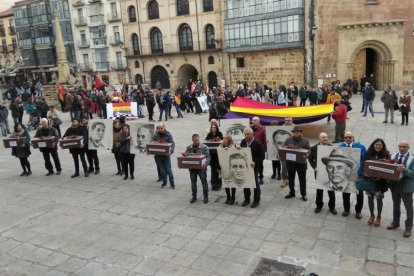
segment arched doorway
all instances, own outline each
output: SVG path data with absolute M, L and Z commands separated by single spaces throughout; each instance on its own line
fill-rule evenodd
M 191 78 L 194 82 L 195 81 L 198 79 L 198 73 L 197 69 L 193 66 L 189 64 L 184 64 L 178 69 L 177 78 L 177 83 L 180 87 L 180 85 L 186 86 Z
M 159 81 L 161 85 L 162 88 L 170 88 L 170 84 L 169 77 L 168 73 L 164 67 L 157 65 L 151 70 L 151 88 L 154 89 L 156 88 L 157 81 Z
M 210 89 L 213 87 L 217 87 L 218 83 L 217 78 L 217 74 L 213 71 L 212 71 L 208 73 L 208 85 Z
M 381 79 L 380 64 L 380 59 L 377 51 L 371 48 L 366 48 L 361 50 L 360 50 L 355 59 L 354 68 L 354 76 L 358 79 L 366 76 L 368 80 L 375 88 L 379 88 L 379 84 L 377 80 Z
M 351 57 L 351 61 L 347 64 L 349 78 L 355 77 L 359 80 L 364 76 L 368 77 L 368 81 L 372 83 L 377 90 L 382 90 L 389 85 L 394 87 L 395 71 L 394 65 L 396 61 L 392 59 L 391 51 L 383 42 L 375 40 L 362 42 L 358 47 L 356 47 Z
M 138 74 L 136 74 L 134 80 L 135 78 L 135 84 L 140 85 L 144 84 L 143 83 L 143 80 L 142 75 Z

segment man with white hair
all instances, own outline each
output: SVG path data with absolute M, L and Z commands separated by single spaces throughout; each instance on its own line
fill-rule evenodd
M 34 138 L 45 137 L 54 137 L 54 141 L 51 147 L 43 147 L 38 149 L 42 152 L 45 163 L 45 166 L 48 171 L 47 176 L 54 175 L 54 169 L 52 164 L 50 160 L 50 154 L 54 161 L 55 166 L 57 175 L 60 175 L 62 170 L 57 150 L 58 140 L 59 142 L 59 136 L 57 130 L 49 125 L 48 119 L 42 118 L 40 121 L 41 127 L 37 131 Z
M 406 209 L 407 218 L 405 221 L 405 230 L 403 234 L 403 237 L 407 238 L 411 236 L 413 224 L 413 203 L 414 181 L 414 157 L 409 151 L 409 144 L 407 140 L 401 140 L 398 144 L 398 152 L 392 155 L 391 158 L 396 161 L 399 166 L 396 170 L 400 172 L 400 177 L 399 181 L 392 182 L 390 186 L 393 202 L 393 220 L 391 224 L 386 228 L 389 230 L 394 230 L 400 226 L 401 206 L 401 200 L 402 200 Z
M 250 128 L 244 128 L 244 134 L 245 138 L 240 142 L 240 147 L 250 147 L 252 156 L 253 164 L 251 164 L 254 169 L 254 173 L 256 188 L 254 188 L 254 200 L 252 204 L 251 203 L 251 208 L 255 208 L 259 205 L 260 201 L 260 196 L 261 192 L 259 183 L 258 182 L 258 168 L 257 164 L 264 161 L 265 155 L 265 151 L 261 143 L 256 140 L 253 134 L 253 130 Z M 244 188 L 244 201 L 242 204 L 243 207 L 249 204 L 250 202 L 251 190 L 248 188 Z
M 346 131 L 344 135 L 345 141 L 338 146 L 341 148 L 348 147 L 355 148 L 359 148 L 361 151 L 360 161 L 360 165 L 358 171 L 358 177 L 363 177 L 366 148 L 363 144 L 356 141 L 354 136 L 351 131 Z M 356 197 L 357 201 L 355 207 L 356 214 L 355 217 L 360 220 L 362 217 L 361 211 L 363 206 L 363 201 L 364 197 L 363 195 L 363 191 L 359 190 Z M 344 192 L 342 193 L 344 210 L 342 214 L 345 218 L 349 215 L 350 211 L 350 193 Z

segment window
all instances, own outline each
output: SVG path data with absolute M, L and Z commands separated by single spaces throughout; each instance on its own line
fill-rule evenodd
M 15 51 L 17 48 L 17 42 L 16 38 L 12 38 L 12 46 Z
M 86 46 L 88 45 L 86 36 L 85 31 L 81 31 L 80 36 L 80 45 L 82 46 Z
M 119 44 L 122 43 L 120 35 L 119 28 L 118 26 L 114 26 L 113 29 L 114 38 L 114 42 L 115 44 Z
M 83 54 L 83 68 L 81 69 L 90 70 L 90 63 L 88 54 Z
M 100 45 L 106 45 L 107 41 L 106 40 L 106 26 L 97 26 L 95 27 L 90 27 L 90 29 L 89 30 L 93 45 L 97 46 Z
M 140 66 L 140 65 L 139 61 L 135 61 L 134 66 L 135 64 L 135 68 L 139 68 Z
M 214 49 L 216 48 L 215 41 L 215 33 L 214 26 L 210 24 L 208 26 L 207 24 L 205 35 L 206 33 L 206 48 L 209 49 Z
M 209 56 L 208 59 L 208 64 L 214 64 L 214 57 L 213 56 Z
M 14 15 L 16 26 L 21 26 L 28 25 L 29 23 L 28 15 L 28 11 L 25 6 L 21 8 L 17 8 L 19 9 L 14 10 Z
M 129 22 L 136 22 L 137 20 L 136 16 L 135 7 L 133 6 L 129 6 L 128 8 Z
M 150 39 L 151 37 L 151 51 L 153 54 L 156 53 L 163 53 L 163 43 L 161 31 L 157 28 L 154 28 L 151 32 Z
M 112 2 L 110 3 L 111 15 L 111 19 L 115 19 L 118 18 L 118 14 L 116 2 Z
M 29 30 L 23 30 L 25 31 L 18 32 L 18 45 L 21 46 L 25 46 L 32 45 L 31 35 L 31 31 Z
M 40 66 L 43 65 L 51 65 L 55 64 L 54 59 L 54 55 L 50 49 L 46 49 L 48 50 L 38 50 L 37 53 L 37 57 L 38 63 Z
M 35 42 L 37 45 L 42 44 L 49 44 L 53 42 L 53 40 L 51 37 L 51 33 L 49 29 L 45 28 L 46 29 L 38 29 L 32 30 L 32 36 L 35 40 Z
M 180 27 L 179 32 L 179 39 L 180 51 L 192 51 L 193 49 L 192 34 L 191 29 L 188 24 L 184 24 Z
M 304 1 L 300 0 L 260 0 L 256 1 L 248 0 L 242 1 L 228 0 L 224 0 L 227 7 L 225 14 L 226 19 L 234 18 L 249 17 L 256 15 L 263 14 L 274 14 L 274 12 L 296 9 L 303 9 Z M 204 2 L 210 2 L 209 0 Z
M 178 16 L 182 15 L 186 15 L 189 14 L 189 5 L 188 0 L 177 0 L 177 14 Z
M 136 33 L 134 33 L 133 32 L 132 37 L 131 41 L 132 39 L 133 54 L 135 55 L 139 55 L 140 53 L 139 46 L 139 42 L 138 37 Z
M 120 69 L 123 68 L 123 61 L 122 52 L 116 52 L 116 68 Z
M 150 20 L 153 19 L 158 19 L 159 17 L 159 7 L 157 1 L 154 0 L 154 1 L 149 2 L 148 7 L 148 17 Z
M 245 67 L 245 64 L 244 57 L 239 57 L 241 58 L 236 58 L 236 66 L 237 68 L 241 68 Z
M 6 50 L 8 50 L 7 43 L 6 39 L 3 39 L 2 42 L 2 48 L 4 53 L 5 53 L 9 52 Z
M 213 0 L 203 0 L 203 11 L 206 12 L 213 11 L 214 9 Z

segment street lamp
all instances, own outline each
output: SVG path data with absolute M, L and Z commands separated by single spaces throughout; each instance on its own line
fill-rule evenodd
M 314 56 L 315 36 L 316 34 L 317 28 L 314 24 L 311 29 L 311 33 L 310 37 L 311 43 L 311 87 L 314 88 L 315 71 L 315 67 L 314 65 L 315 61 Z

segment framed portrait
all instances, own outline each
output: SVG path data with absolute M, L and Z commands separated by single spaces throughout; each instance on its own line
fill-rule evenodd
M 197 97 L 197 99 L 201 107 L 202 111 L 208 111 L 209 109 L 208 103 L 207 100 L 207 96 L 201 96 Z
M 112 147 L 113 139 L 113 120 L 107 119 L 93 119 L 89 120 L 88 127 L 89 125 L 88 132 L 88 149 L 109 149 Z
M 283 147 L 284 143 L 286 139 L 292 137 L 292 132 L 293 126 L 266 126 L 265 128 L 266 132 L 267 146 L 267 159 L 270 160 L 279 160 L 278 156 L 278 152 L 279 148 Z
M 244 140 L 244 136 L 243 132 L 246 127 L 250 127 L 249 119 L 247 118 L 244 118 L 240 119 L 226 119 L 220 120 L 220 131 L 221 131 L 223 135 L 227 134 L 231 135 L 236 146 L 239 146 L 243 138 Z
M 330 146 L 319 145 L 317 151 L 317 179 L 316 188 L 319 189 L 331 190 L 341 192 L 352 193 L 356 193 L 355 181 L 358 176 L 358 171 L 360 164 L 361 150 L 357 148 L 341 148 Z
M 225 149 L 221 148 L 217 149 L 217 152 L 221 169 L 221 175 L 222 179 L 223 187 L 228 188 L 254 188 L 256 187 L 254 175 L 254 170 L 251 166 L 252 162 L 251 149 L 248 147 L 244 147 L 242 148 L 231 148 Z
M 146 147 L 147 143 L 152 141 L 152 138 L 155 133 L 155 126 L 154 124 L 144 123 L 136 123 L 134 122 L 130 124 L 131 142 L 131 153 L 138 154 L 146 154 Z

